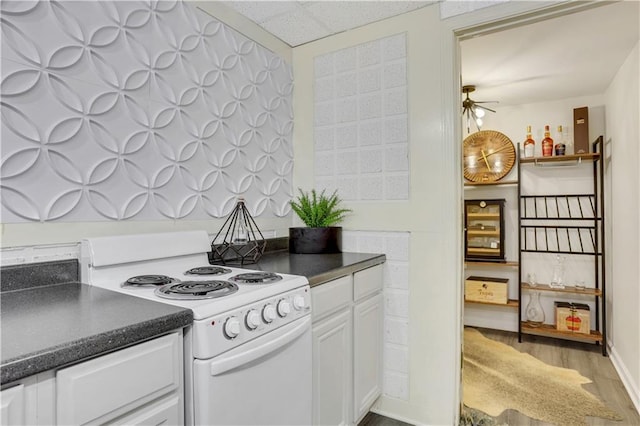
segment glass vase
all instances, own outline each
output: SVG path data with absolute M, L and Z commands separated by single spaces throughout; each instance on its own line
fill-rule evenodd
M 539 327 L 544 323 L 545 319 L 545 315 L 540 300 L 540 292 L 536 291 L 530 293 L 530 299 L 525 311 L 527 324 L 532 327 Z
M 555 259 L 552 271 L 552 278 L 550 283 L 550 287 L 555 288 L 560 288 L 560 289 L 565 287 L 564 282 L 564 272 L 565 268 L 564 264 L 565 258 L 557 255 Z

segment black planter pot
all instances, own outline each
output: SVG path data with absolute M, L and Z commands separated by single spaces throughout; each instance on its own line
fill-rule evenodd
M 324 227 L 320 228 L 300 227 L 289 228 L 289 253 L 306 254 L 341 253 L 342 231 L 342 227 Z

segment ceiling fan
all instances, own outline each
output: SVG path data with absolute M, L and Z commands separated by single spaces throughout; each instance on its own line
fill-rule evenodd
M 473 120 L 479 132 L 483 123 L 482 119 L 487 111 L 495 113 L 497 111 L 478 104 L 489 103 L 497 103 L 497 101 L 473 101 L 469 96 L 470 93 L 475 91 L 475 85 L 464 85 L 462 88 L 462 93 L 467 95 L 466 96 L 462 103 L 463 110 L 462 111 L 463 118 L 466 114 L 467 128 L 467 132 L 470 133 L 471 121 Z

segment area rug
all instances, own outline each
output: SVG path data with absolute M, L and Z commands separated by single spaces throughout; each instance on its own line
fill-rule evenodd
M 464 334 L 463 399 L 465 405 L 497 418 L 506 409 L 514 409 L 529 417 L 557 425 L 568 426 L 586 425 L 585 416 L 591 416 L 614 420 L 623 420 L 619 415 L 607 407 L 593 395 L 582 388 L 582 384 L 592 382 L 574 370 L 551 366 L 526 353 L 522 353 L 510 346 L 484 337 L 478 330 L 466 328 Z

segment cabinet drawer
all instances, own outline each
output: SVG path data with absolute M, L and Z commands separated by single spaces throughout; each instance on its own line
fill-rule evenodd
M 312 314 L 312 320 L 314 321 L 339 310 L 349 306 L 352 300 L 353 284 L 351 275 L 349 275 L 315 287 L 311 288 Z
M 354 276 L 354 292 L 353 297 L 356 301 L 382 290 L 383 286 L 383 265 L 377 265 L 355 273 Z
M 128 412 L 182 386 L 182 341 L 180 333 L 174 333 L 61 370 L 57 374 L 57 423 L 80 425 L 90 423 L 102 423 Z
M 183 424 L 183 408 L 182 399 L 176 392 L 142 409 L 138 410 L 133 414 L 124 418 L 120 418 L 112 423 L 115 426 L 159 425 L 178 425 Z

